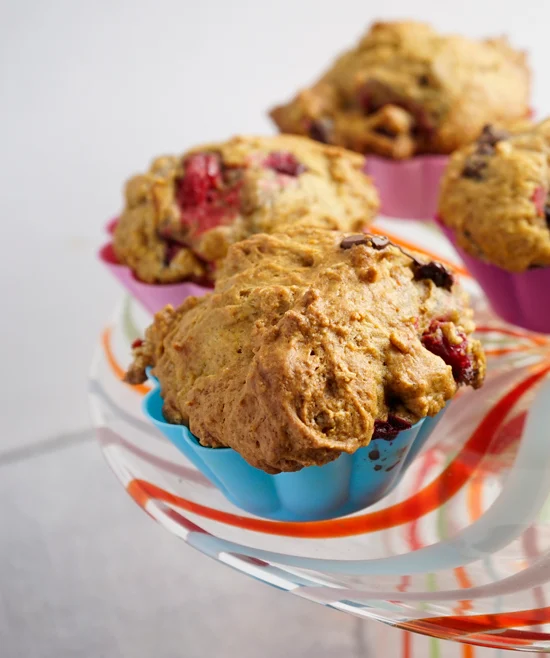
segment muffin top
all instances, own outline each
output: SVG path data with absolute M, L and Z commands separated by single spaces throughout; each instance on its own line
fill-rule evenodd
M 372 221 L 379 207 L 378 195 L 369 178 L 362 171 L 365 158 L 340 148 L 325 146 L 305 138 L 292 136 L 235 137 L 226 142 L 200 146 L 179 157 L 162 157 L 154 160 L 148 173 L 131 178 L 126 187 L 126 205 L 114 233 L 114 250 L 119 261 L 131 268 L 140 280 L 150 283 L 172 283 L 187 280 L 201 281 L 212 277 L 215 265 L 224 257 L 230 244 L 256 233 L 282 231 L 296 225 L 353 231 L 361 230 Z
M 372 438 L 392 438 L 424 417 L 436 415 L 462 384 L 479 387 L 484 379 L 485 359 L 480 343 L 471 337 L 474 326 L 467 298 L 443 265 L 403 251 L 384 237 L 298 227 L 285 234 L 257 235 L 230 247 L 212 293 L 202 298 L 189 298 L 176 310 L 169 306 L 157 314 L 142 343 L 136 349 L 126 380 L 134 384 L 145 380 L 145 367 L 154 366 L 153 373 L 159 380 L 164 401 L 164 415 L 169 422 L 188 425 L 203 446 L 234 448 L 252 465 L 270 473 L 298 470 L 305 466 L 323 464 L 368 445 Z
M 527 116 L 529 112 L 530 75 L 524 53 L 514 50 L 504 38 L 477 41 L 457 36 L 442 36 L 425 24 L 413 22 L 379 22 L 374 24 L 354 48 L 341 55 L 327 72 L 310 88 L 302 90 L 290 103 L 272 109 L 271 116 L 282 132 L 304 134 L 325 143 L 337 144 L 362 153 L 370 152 L 397 159 L 424 153 L 449 153 L 476 138 L 485 124 L 491 122 L 505 125 Z
M 487 126 L 478 141 L 454 153 L 442 181 L 439 208 L 440 218 L 454 233 L 458 244 L 474 256 L 512 272 L 520 272 L 533 268 L 550 266 L 550 201 L 548 197 L 550 186 L 550 118 L 527 131 L 512 135 Z

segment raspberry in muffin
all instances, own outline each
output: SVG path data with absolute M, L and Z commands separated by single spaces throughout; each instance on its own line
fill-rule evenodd
M 148 173 L 131 178 L 126 187 L 126 204 L 115 230 L 113 247 L 119 262 L 129 267 L 141 281 L 148 283 L 174 283 L 192 280 L 201 282 L 212 278 L 213 269 L 224 256 L 229 245 L 255 233 L 281 231 L 297 225 L 352 231 L 361 230 L 373 220 L 379 205 L 377 193 L 369 179 L 362 171 L 365 158 L 339 148 L 323 145 L 302 137 L 280 136 L 276 137 L 236 137 L 226 142 L 198 147 L 179 157 L 161 157 L 153 162 Z
M 488 125 L 476 142 L 454 153 L 442 181 L 439 211 L 441 221 L 451 230 L 458 245 L 472 256 L 511 272 L 523 272 L 529 269 L 550 266 L 550 120 L 546 119 L 527 131 L 511 135 Z
M 187 425 L 204 447 L 232 447 L 251 465 L 270 473 L 299 470 L 306 466 L 327 464 L 343 453 L 353 453 L 376 439 L 391 439 L 427 416 L 435 416 L 463 385 L 478 388 L 484 380 L 485 360 L 480 343 L 471 336 L 474 326 L 468 301 L 449 270 L 414 253 L 405 252 L 384 237 L 300 227 L 283 234 L 258 234 L 230 247 L 217 278 L 214 292 L 202 298 L 189 298 L 177 309 L 169 307 L 158 313 L 142 344 L 136 346 L 127 379 L 131 383 L 143 382 L 149 365 L 160 383 L 167 422 Z
M 505 126 L 529 115 L 530 74 L 524 53 L 514 50 L 504 38 L 479 41 L 457 36 L 440 35 L 428 25 L 414 22 L 379 22 L 374 24 L 356 46 L 339 57 L 330 69 L 311 87 L 300 91 L 293 100 L 272 110 L 271 115 L 281 132 L 307 135 L 321 142 L 339 145 L 361 153 L 373 153 L 393 159 L 401 159 L 424 153 L 447 154 L 475 139 L 486 122 Z

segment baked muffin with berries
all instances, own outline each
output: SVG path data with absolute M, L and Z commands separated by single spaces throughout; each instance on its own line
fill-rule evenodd
M 550 182 L 550 120 L 545 120 L 526 132 L 512 135 L 488 125 L 476 142 L 454 154 L 443 178 L 439 210 L 442 221 L 453 231 L 458 245 L 471 255 L 512 272 L 524 272 L 529 268 L 550 267 L 550 208 L 548 199 Z
M 282 132 L 306 135 L 325 143 L 335 144 L 363 153 L 374 153 L 388 158 L 403 159 L 419 154 L 447 154 L 475 139 L 485 123 L 497 123 L 505 126 L 529 115 L 530 74 L 525 54 L 512 48 L 505 38 L 476 40 L 454 35 L 441 35 L 425 23 L 405 22 L 376 22 L 354 48 L 341 55 L 327 72 L 311 87 L 302 90 L 289 103 L 273 108 L 271 116 Z
M 476 142 L 454 153 L 443 179 L 439 207 L 439 219 L 447 235 L 454 243 L 470 271 L 483 288 L 495 310 L 506 320 L 535 331 L 550 332 L 550 312 L 542 301 L 550 284 L 550 120 L 546 119 L 527 131 L 512 134 L 487 126 Z
M 283 234 L 259 234 L 231 246 L 219 271 L 214 292 L 201 298 L 188 298 L 178 309 L 168 307 L 157 314 L 142 343 L 136 346 L 127 379 L 131 384 L 145 381 L 148 366 L 160 384 L 166 421 L 186 425 L 204 447 L 231 447 L 252 465 L 269 473 L 299 470 L 306 466 L 327 464 L 345 453 L 354 453 L 377 438 L 391 441 L 402 431 L 441 411 L 462 385 L 478 388 L 484 380 L 485 360 L 480 343 L 471 336 L 474 326 L 467 298 L 448 269 L 415 253 L 408 253 L 381 236 L 300 227 Z
M 291 136 L 270 137 L 235 137 L 226 142 L 206 145 L 192 149 L 181 157 L 162 157 L 155 160 L 147 173 L 133 177 L 126 186 L 126 204 L 115 229 L 113 245 L 117 260 L 131 269 L 139 280 L 153 285 L 193 280 L 203 282 L 213 277 L 213 270 L 225 255 L 229 245 L 256 233 L 282 231 L 297 225 L 352 231 L 360 230 L 372 221 L 378 209 L 378 196 L 369 178 L 362 171 L 365 158 L 339 148 L 319 144 L 306 138 Z

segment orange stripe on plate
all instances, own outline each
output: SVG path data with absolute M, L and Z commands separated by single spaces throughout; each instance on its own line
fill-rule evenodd
M 496 333 L 529 340 L 539 345 L 546 345 L 550 342 L 549 339 L 544 336 L 501 327 L 493 327 L 481 325 L 476 327 L 476 332 L 481 333 Z
M 467 573 L 464 567 L 456 567 L 454 571 L 457 581 L 459 585 L 462 589 L 467 589 L 472 587 L 473 585 L 467 574 Z M 456 609 L 457 614 L 460 614 L 461 612 L 465 612 L 472 609 L 472 604 L 470 600 L 461 600 Z
M 463 658 L 474 658 L 475 654 L 475 652 L 474 647 L 470 645 L 465 644 L 463 645 L 462 646 L 462 654 Z
M 411 658 L 412 654 L 412 643 L 413 635 L 406 631 L 402 631 L 403 647 L 403 658 Z
M 543 624 L 550 623 L 550 607 L 544 607 L 513 612 L 464 616 L 456 616 L 436 617 L 420 619 L 409 623 L 412 627 L 430 634 L 441 633 L 445 630 L 450 632 L 450 638 L 464 635 L 486 633 L 490 631 L 509 630 L 519 627 L 537 626 Z
M 128 386 L 143 396 L 148 393 L 150 388 L 142 384 L 132 385 L 124 381 L 124 371 L 117 362 L 112 351 L 111 345 L 112 327 L 108 327 L 103 331 L 102 338 L 102 344 L 107 361 L 112 371 L 119 380 L 123 381 Z
M 485 354 L 488 356 L 501 356 L 510 354 L 515 353 L 520 353 L 534 349 L 528 345 L 519 345 L 514 347 L 506 348 L 485 349 Z
M 482 505 L 483 478 L 479 476 L 472 479 L 468 488 L 467 501 L 469 511 L 470 519 L 473 522 L 480 518 L 483 512 Z
M 362 515 L 324 521 L 304 522 L 281 522 L 242 516 L 207 507 L 168 492 L 146 481 L 135 479 L 128 484 L 128 490 L 135 497 L 134 488 L 139 489 L 139 498 L 158 499 L 214 521 L 256 532 L 283 536 L 309 538 L 335 538 L 370 533 L 408 523 L 435 510 L 457 493 L 471 477 L 487 452 L 493 438 L 514 405 L 522 396 L 550 371 L 550 365 L 545 365 L 518 384 L 494 405 L 472 434 L 463 449 L 439 476 L 423 489 L 404 501 L 384 509 Z M 468 454 L 468 463 L 461 459 L 463 453 Z

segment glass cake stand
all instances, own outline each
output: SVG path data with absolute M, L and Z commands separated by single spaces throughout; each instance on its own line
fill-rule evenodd
M 152 320 L 134 301 L 126 298 L 105 328 L 91 368 L 89 395 L 92 417 L 105 458 L 128 493 L 153 519 L 200 551 L 252 577 L 317 603 L 408 631 L 402 633 L 375 623 L 372 636 L 389 657 L 496 656 L 503 648 L 527 652 L 550 652 L 550 367 L 550 337 L 534 334 L 503 323 L 488 309 L 478 288 L 463 269 L 459 276 L 472 295 L 480 339 L 485 343 L 489 366 L 486 384 L 480 391 L 464 390 L 456 397 L 424 449 L 394 491 L 375 506 L 343 518 L 305 523 L 275 521 L 252 516 L 233 506 L 185 457 L 144 419 L 140 405 L 149 385 L 130 386 L 120 381 L 134 340 Z M 375 229 L 406 245 L 456 264 L 456 255 L 433 226 L 409 221 L 381 220 Z

